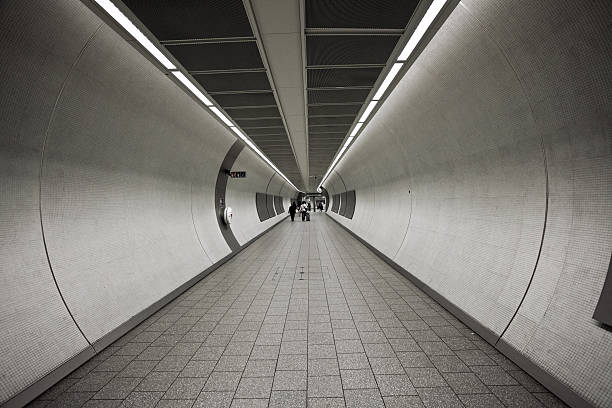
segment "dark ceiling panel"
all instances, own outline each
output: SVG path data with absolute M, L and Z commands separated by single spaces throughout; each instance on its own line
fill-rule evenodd
M 201 39 L 206 38 L 236 37 L 253 36 L 250 24 L 242 0 L 184 0 L 180 1 L 164 0 L 123 0 L 124 4 L 129 7 L 132 11 L 159 40 Z
M 326 126 L 319 126 L 309 127 L 309 134 L 314 135 L 314 134 L 325 133 L 338 133 L 347 132 L 349 129 L 350 125 L 339 125 L 331 126 L 333 125 L 330 125 Z
M 341 115 L 356 115 L 361 108 L 361 104 L 337 104 L 339 105 L 317 106 L 309 106 L 308 109 L 309 116 L 318 116 Z
M 280 118 L 280 114 L 278 109 L 275 105 L 274 107 L 254 108 L 225 108 L 226 112 L 233 118 L 236 120 L 247 118 L 271 118 L 276 117 Z
M 340 125 L 344 124 L 348 125 L 353 124 L 354 116 L 338 116 L 336 117 L 317 117 L 309 118 L 308 122 L 309 126 L 330 125 Z
M 342 139 L 346 136 L 346 132 L 341 132 L 337 133 L 329 132 L 331 133 L 327 133 L 311 134 L 310 140 L 313 141 L 325 141 L 335 139 Z
M 343 90 L 308 90 L 308 104 L 327 103 L 335 103 L 358 102 L 363 102 L 371 91 L 368 89 L 347 89 Z
M 247 133 L 250 135 L 286 135 L 286 133 L 284 127 L 271 127 L 267 128 L 258 128 L 248 129 Z
M 266 72 L 238 72 L 236 73 L 199 74 L 193 75 L 194 77 L 209 93 L 214 92 L 233 91 L 256 90 L 271 90 Z
M 268 93 L 252 93 L 230 94 L 218 94 L 213 97 L 222 107 L 243 106 L 273 105 L 277 105 L 272 91 Z
M 283 127 L 284 125 L 281 118 L 276 119 L 242 119 L 236 121 L 243 129 L 255 128 L 266 127 Z
M 307 36 L 306 42 L 307 58 L 307 62 L 309 66 L 316 65 L 341 65 L 364 64 L 385 64 L 399 38 L 398 36 L 347 35 L 326 35 L 324 36 Z
M 187 70 L 192 71 L 221 70 L 256 68 L 262 68 L 263 64 L 261 58 L 256 42 L 230 42 L 228 43 L 206 43 L 198 44 L 166 45 L 167 49 L 176 57 Z
M 336 68 L 332 69 L 307 69 L 308 88 L 329 87 L 343 87 L 366 86 L 373 86 L 381 72 L 383 68 Z
M 374 28 L 403 29 L 407 24 L 419 0 L 305 0 L 306 18 L 306 27 L 311 28 Z

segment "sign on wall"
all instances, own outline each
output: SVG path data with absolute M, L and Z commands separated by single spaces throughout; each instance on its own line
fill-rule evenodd
M 246 178 L 246 171 L 230 171 L 229 174 L 230 178 Z

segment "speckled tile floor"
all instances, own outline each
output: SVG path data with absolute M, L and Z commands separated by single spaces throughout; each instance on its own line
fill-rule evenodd
M 159 408 L 270 407 L 549 407 L 564 407 L 563 403 L 322 213 L 313 215 L 310 223 L 284 221 L 231 260 L 173 301 L 31 403 L 31 407 L 155 407 Z

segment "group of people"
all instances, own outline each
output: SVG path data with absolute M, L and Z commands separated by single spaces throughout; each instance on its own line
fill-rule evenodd
M 301 213 L 302 221 L 310 221 L 311 202 L 302 201 L 299 206 L 294 202 L 290 205 L 289 210 L 290 218 L 293 223 L 295 216 L 298 211 Z M 323 209 L 323 204 L 319 202 L 317 207 L 322 213 Z

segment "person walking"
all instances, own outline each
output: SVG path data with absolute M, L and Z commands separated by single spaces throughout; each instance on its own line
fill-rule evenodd
M 297 209 L 297 206 L 295 202 L 292 202 L 292 203 L 289 208 L 289 212 L 291 219 L 292 223 L 294 220 Z
M 300 207 L 301 217 L 302 215 L 302 221 L 305 221 L 306 219 L 307 211 L 307 207 L 306 202 L 303 201 Z

